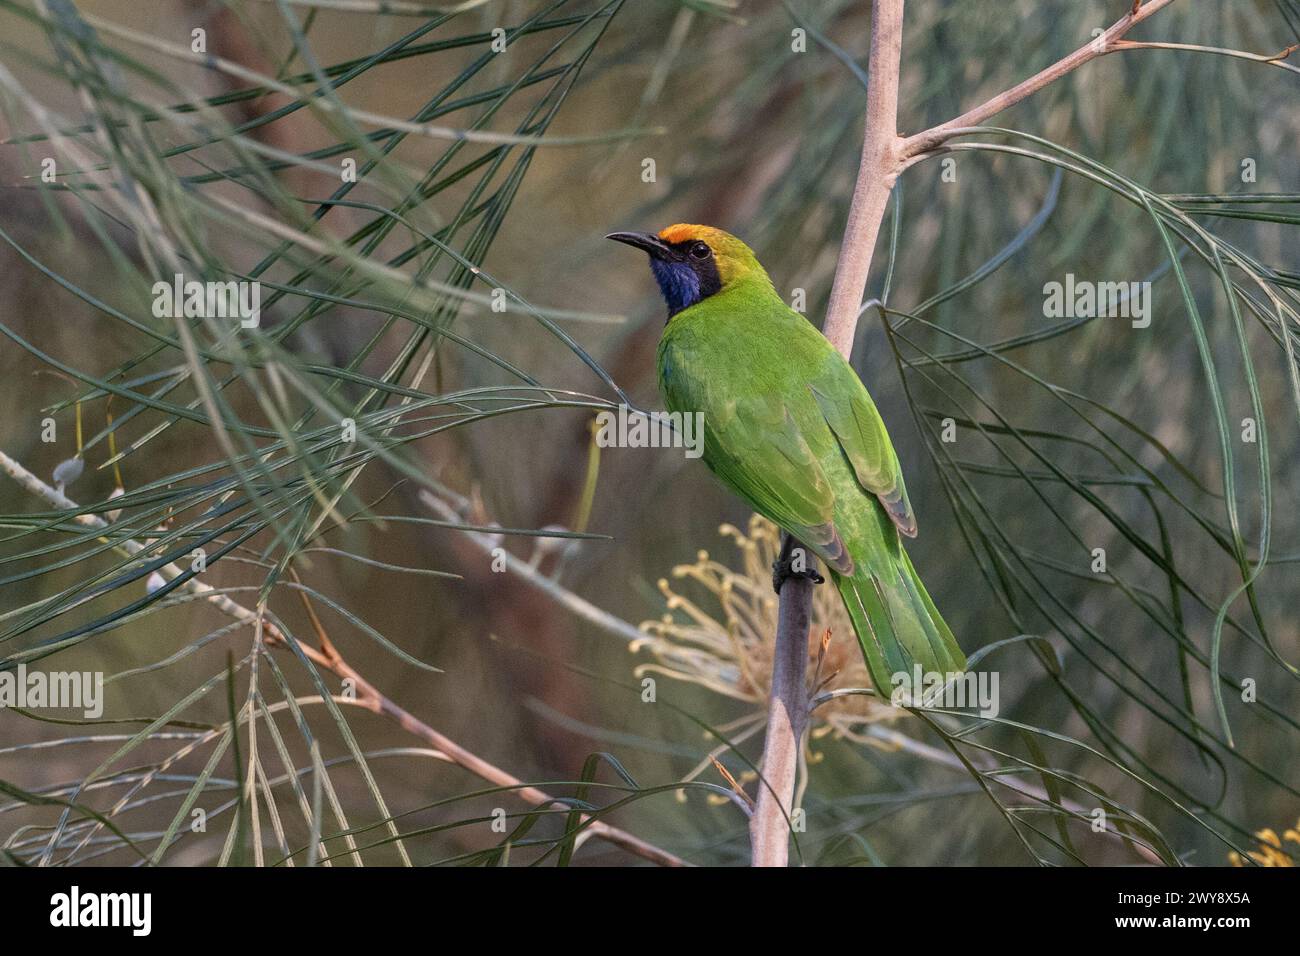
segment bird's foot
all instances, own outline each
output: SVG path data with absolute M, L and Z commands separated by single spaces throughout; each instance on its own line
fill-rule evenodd
M 773 562 L 772 584 L 775 592 L 779 595 L 782 587 L 787 579 L 796 578 L 809 580 L 816 584 L 822 584 L 826 580 L 815 569 L 806 566 L 806 558 L 801 557 L 795 558 L 784 556 Z M 795 564 L 803 565 L 796 570 Z

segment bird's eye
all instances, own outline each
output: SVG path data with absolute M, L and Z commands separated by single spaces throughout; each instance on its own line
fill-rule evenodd
M 698 241 L 690 247 L 690 254 L 693 258 L 702 260 L 708 258 L 711 254 L 711 249 L 708 244 L 702 241 Z

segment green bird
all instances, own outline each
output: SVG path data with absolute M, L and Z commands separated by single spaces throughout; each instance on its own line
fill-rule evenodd
M 776 591 L 790 575 L 822 579 L 791 547 L 795 538 L 824 562 L 844 602 L 875 685 L 884 695 L 900 688 L 910 694 L 918 665 L 924 676 L 964 671 L 965 657 L 926 590 L 902 544 L 902 536 L 916 537 L 917 527 L 894 447 L 871 397 L 851 366 L 813 325 L 785 304 L 750 248 L 734 236 L 706 225 L 675 224 L 657 234 L 617 232 L 607 237 L 644 250 L 668 308 L 668 319 L 658 350 L 658 378 L 664 400 L 670 412 L 703 413 L 703 460 L 718 478 L 756 510 L 788 533 L 773 572 Z

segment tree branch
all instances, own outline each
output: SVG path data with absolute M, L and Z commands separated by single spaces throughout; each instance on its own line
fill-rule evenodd
M 554 803 L 554 798 L 538 788 L 526 785 L 520 780 L 461 746 L 386 697 L 347 663 L 323 635 L 321 650 L 298 640 L 298 646 L 311 661 L 340 677 L 354 681 L 358 703 L 394 721 L 408 732 L 424 740 L 462 768 L 495 785 L 511 789 L 524 801 L 538 805 Z M 631 834 L 584 814 L 582 819 L 591 835 L 657 864 L 667 866 L 686 866 L 680 858 Z M 73 512 L 82 511 L 81 506 L 37 477 L 17 461 L 0 450 L 0 468 L 27 490 L 59 508 Z M 186 590 L 203 597 L 228 616 L 255 624 L 261 616 L 194 577 L 182 585 Z M 286 647 L 294 640 L 273 621 L 262 618 L 263 635 L 269 644 Z M 87 527 L 108 529 L 108 522 L 94 513 L 73 514 L 73 520 Z M 133 539 L 124 539 L 115 544 L 132 557 L 150 549 L 147 545 Z M 168 564 L 158 569 L 158 573 L 170 580 L 184 573 L 176 564 Z
M 902 143 L 900 157 L 904 162 L 929 152 L 952 136 L 958 130 L 981 125 L 994 116 L 1085 64 L 1118 48 L 1115 44 L 1135 26 L 1170 4 L 1175 0 L 1146 0 L 1145 4 L 1135 4 L 1132 10 L 1100 35 L 1046 69 L 943 124 L 905 138 Z
M 822 332 L 845 358 L 850 358 L 862 301 L 873 257 L 874 248 L 889 197 L 901 167 L 900 140 L 897 131 L 897 108 L 901 61 L 902 29 L 904 0 L 873 0 L 865 132 L 859 169 Z
M 901 165 L 896 124 L 904 0 L 873 0 L 866 119 L 862 155 L 830 298 L 823 333 L 846 358 L 850 357 L 860 308 L 884 211 Z M 799 754 L 810 707 L 805 679 L 813 584 L 806 579 L 790 578 L 781 589 L 760 787 L 750 825 L 753 866 L 787 866 L 790 822 Z
M 513 557 L 506 562 L 506 568 L 524 582 L 548 596 L 561 607 L 606 632 L 631 643 L 645 641 L 646 634 L 630 623 L 608 612 L 564 587 L 559 582 L 519 559 Z M 418 496 L 420 501 L 447 521 L 460 522 L 465 520 L 465 515 L 427 489 L 421 489 Z M 487 533 L 468 531 L 466 535 L 485 555 L 490 557 L 496 544 Z

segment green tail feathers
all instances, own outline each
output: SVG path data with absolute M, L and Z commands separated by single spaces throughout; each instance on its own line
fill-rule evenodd
M 952 633 L 933 603 L 905 551 L 900 548 L 897 556 L 890 555 L 875 568 L 861 561 L 851 576 L 832 575 L 850 616 L 877 692 L 887 699 L 899 686 L 911 688 L 918 664 L 922 674 L 962 672 L 966 665 L 965 658 Z

